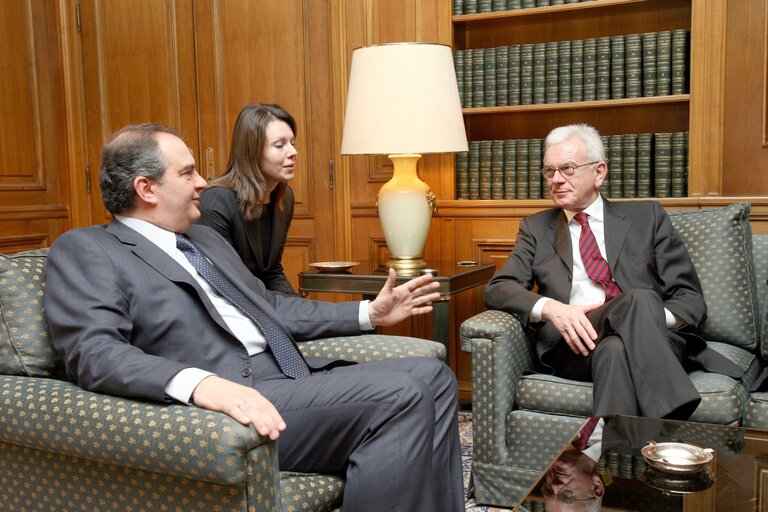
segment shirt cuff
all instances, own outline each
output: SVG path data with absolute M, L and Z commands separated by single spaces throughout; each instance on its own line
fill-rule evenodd
M 170 397 L 184 404 L 191 404 L 190 399 L 194 390 L 201 381 L 206 378 L 216 374 L 195 368 L 185 368 L 172 377 L 167 383 L 165 387 L 165 394 Z
M 553 299 L 546 297 L 541 297 L 534 305 L 529 314 L 529 322 L 540 322 L 542 319 L 542 311 L 545 304 Z
M 359 322 L 361 331 L 369 331 L 375 328 L 370 319 L 368 312 L 368 306 L 370 302 L 369 300 L 364 300 L 360 302 L 359 313 Z
M 669 329 L 674 329 L 679 327 L 683 324 L 682 320 L 678 319 L 672 312 L 665 308 L 664 308 L 666 327 Z

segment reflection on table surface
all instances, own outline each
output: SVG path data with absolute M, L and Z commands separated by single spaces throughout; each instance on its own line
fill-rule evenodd
M 669 511 L 768 511 L 768 432 L 729 426 L 622 416 L 606 416 L 593 421 L 593 431 L 586 423 L 574 436 L 563 448 L 518 506 L 520 511 L 584 511 L 607 510 L 664 512 Z M 646 459 L 640 451 L 652 441 L 667 450 L 646 451 Z
M 331 272 L 325 272 L 321 271 L 316 268 L 310 267 L 300 273 L 305 275 L 314 274 L 325 276 L 342 275 L 380 276 L 385 277 L 388 273 L 388 268 L 378 263 L 369 261 L 359 261 L 347 270 Z M 437 277 L 445 277 L 455 275 L 460 273 L 473 271 L 489 265 L 468 260 L 459 262 L 451 261 L 428 260 L 426 268 L 437 270 Z M 414 277 L 414 275 L 406 276 L 401 276 L 408 279 Z

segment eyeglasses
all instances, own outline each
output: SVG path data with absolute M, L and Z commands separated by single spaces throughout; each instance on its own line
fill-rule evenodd
M 542 485 L 542 494 L 547 498 L 552 498 L 561 503 L 567 505 L 571 505 L 577 502 L 585 502 L 593 500 L 597 498 L 597 496 L 593 495 L 582 498 L 578 498 L 569 490 L 565 490 L 560 493 L 556 493 L 547 485 Z
M 552 179 L 555 173 L 555 172 L 559 171 L 564 177 L 569 177 L 574 175 L 576 169 L 586 166 L 600 163 L 600 161 L 596 161 L 578 165 L 567 165 L 560 167 L 553 167 L 549 166 L 541 169 L 541 174 L 547 179 Z

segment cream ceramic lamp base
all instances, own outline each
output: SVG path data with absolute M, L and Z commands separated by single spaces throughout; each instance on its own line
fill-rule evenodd
M 408 154 L 406 155 L 388 155 L 394 165 L 394 171 L 392 179 L 382 186 L 378 193 L 377 208 L 382 228 L 392 259 L 386 263 L 387 267 L 394 268 L 399 275 L 417 275 L 419 270 L 427 266 L 422 256 L 428 233 L 432 214 L 435 208 L 435 197 L 429 186 L 418 177 L 416 170 L 417 161 L 422 157 L 418 154 Z

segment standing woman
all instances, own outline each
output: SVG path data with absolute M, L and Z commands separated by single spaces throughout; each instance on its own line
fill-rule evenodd
M 250 271 L 263 282 L 269 290 L 282 294 L 297 295 L 285 275 L 281 260 L 294 209 L 294 193 L 287 184 L 294 176 L 297 153 L 295 142 L 296 122 L 288 112 L 275 104 L 251 104 L 244 107 L 239 114 L 234 127 L 229 159 L 225 173 L 210 182 L 200 199 L 201 218 L 199 222 L 212 227 L 230 242 Z

